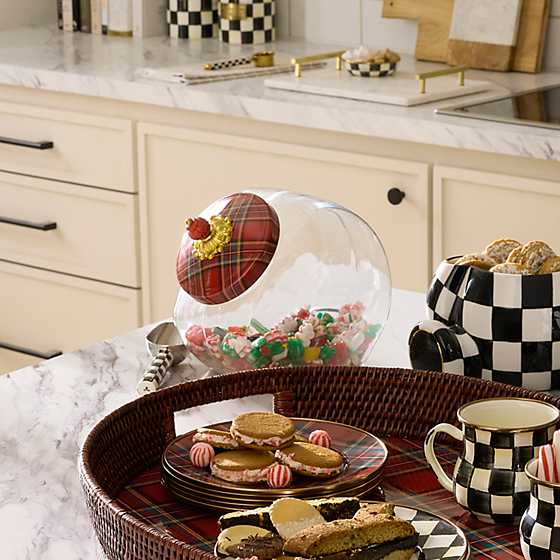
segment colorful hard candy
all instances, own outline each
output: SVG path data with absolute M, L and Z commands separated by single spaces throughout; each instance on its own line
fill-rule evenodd
M 221 351 L 227 356 L 231 358 L 245 358 L 251 350 L 251 343 L 245 336 L 231 333 L 227 333 L 221 343 Z
M 303 343 L 299 339 L 294 337 L 290 337 L 287 344 L 288 358 L 292 364 L 298 364 L 302 362 L 304 355 L 304 348 Z
M 189 455 L 191 461 L 194 466 L 200 468 L 205 468 L 209 466 L 213 459 L 215 455 L 214 449 L 207 443 L 202 442 L 198 442 L 193 445 L 190 450 Z
M 310 363 L 314 362 L 318 360 L 320 356 L 320 347 L 314 346 L 312 347 L 308 347 L 304 349 L 304 354 L 303 358 L 305 363 Z
M 268 470 L 267 477 L 267 482 L 269 487 L 274 488 L 285 488 L 290 486 L 292 482 L 293 478 L 291 469 L 285 465 L 277 464 Z
M 315 430 L 309 434 L 308 439 L 309 442 L 315 445 L 322 446 L 320 447 L 330 448 L 332 444 L 332 439 L 328 432 L 324 430 Z

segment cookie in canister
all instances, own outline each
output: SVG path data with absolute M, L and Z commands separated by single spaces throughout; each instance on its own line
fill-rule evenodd
M 484 253 L 492 259 L 498 264 L 505 263 L 512 251 L 523 246 L 518 240 L 508 238 L 496 239 L 486 247 Z
M 478 268 L 485 270 L 489 270 L 497 264 L 492 258 L 485 254 L 476 254 L 468 254 L 463 256 L 454 263 L 455 265 L 470 266 Z
M 557 272 L 560 272 L 560 256 L 553 256 L 544 261 L 539 270 L 539 274 L 549 274 Z
M 544 263 L 548 258 L 555 256 L 554 252 L 549 245 L 542 241 L 535 240 L 524 245 L 523 247 L 515 249 L 509 256 L 507 262 L 511 262 L 520 264 L 526 268 L 530 274 L 537 274 Z
M 509 274 L 518 274 L 525 275 L 529 274 L 528 270 L 522 265 L 518 263 L 511 263 L 505 262 L 497 265 L 491 268 L 490 272 L 494 273 Z

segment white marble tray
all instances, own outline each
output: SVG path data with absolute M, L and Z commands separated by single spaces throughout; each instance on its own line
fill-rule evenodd
M 457 76 L 445 76 L 427 80 L 427 93 L 420 95 L 417 77 L 413 72 L 397 71 L 394 75 L 381 78 L 362 78 L 353 76 L 345 70 L 337 72 L 331 67 L 319 70 L 304 71 L 301 78 L 296 78 L 292 75 L 265 79 L 265 85 L 270 88 L 327 96 L 404 106 L 414 106 L 486 91 L 492 88 L 491 82 L 477 81 L 466 78 L 464 86 L 459 86 Z

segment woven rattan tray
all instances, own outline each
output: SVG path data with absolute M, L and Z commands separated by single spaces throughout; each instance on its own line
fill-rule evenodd
M 120 489 L 135 476 L 159 461 L 166 446 L 175 436 L 174 413 L 205 404 L 259 394 L 274 394 L 274 409 L 283 415 L 324 419 L 345 423 L 367 430 L 381 437 L 396 436 L 413 440 L 422 440 L 430 428 L 440 422 L 456 423 L 456 411 L 463 404 L 481 398 L 507 396 L 534 398 L 560 406 L 560 398 L 506 385 L 448 374 L 395 369 L 339 367 L 312 367 L 244 372 L 182 384 L 142 398 L 120 408 L 97 424 L 85 441 L 80 457 L 80 477 L 93 526 L 106 556 L 111 560 L 168 560 L 191 559 L 210 560 L 213 556 L 198 548 L 171 537 L 149 526 L 122 508 L 115 499 Z

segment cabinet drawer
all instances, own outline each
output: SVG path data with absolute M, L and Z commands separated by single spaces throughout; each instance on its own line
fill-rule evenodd
M 194 216 L 217 198 L 243 189 L 265 187 L 291 190 L 335 201 L 353 210 L 365 219 L 381 237 L 389 259 L 394 287 L 423 291 L 427 285 L 431 260 L 429 220 L 430 194 L 428 165 L 323 149 L 157 126 L 140 123 L 139 130 L 141 198 L 145 203 L 141 210 L 143 248 L 150 257 L 143 256 L 142 286 L 150 285 L 149 294 L 145 292 L 144 309 L 151 309 L 150 321 L 168 316 L 175 301 L 177 286 L 174 270 L 168 263 L 174 261 L 184 229 L 184 218 Z M 399 205 L 391 205 L 388 200 L 388 190 L 396 187 L 407 194 Z
M 131 122 L 123 119 L 109 118 L 0 102 L 0 170 L 8 171 L 130 192 L 134 192 L 134 158 Z M 52 148 L 49 143 L 41 145 L 42 141 L 52 143 Z
M 481 172 L 465 169 L 437 166 L 434 170 L 434 267 L 444 258 L 460 254 L 482 251 L 487 244 L 496 238 L 511 237 L 523 242 L 537 239 L 547 241 L 556 251 L 560 253 L 560 230 L 557 225 L 560 212 L 560 183 Z
M 5 262 L 0 262 L 0 307 L 2 314 L 0 325 L 0 345 L 6 345 L 22 347 L 41 353 L 56 351 L 71 351 L 98 340 L 124 333 L 139 326 L 141 322 L 140 290 L 113 286 L 90 280 L 85 280 Z M 2 349 L 0 356 L 0 373 L 11 370 L 17 361 L 27 359 L 26 355 Z
M 0 173 L 0 258 L 47 269 L 134 287 L 139 287 L 137 259 L 136 195 L 108 191 L 4 173 Z

